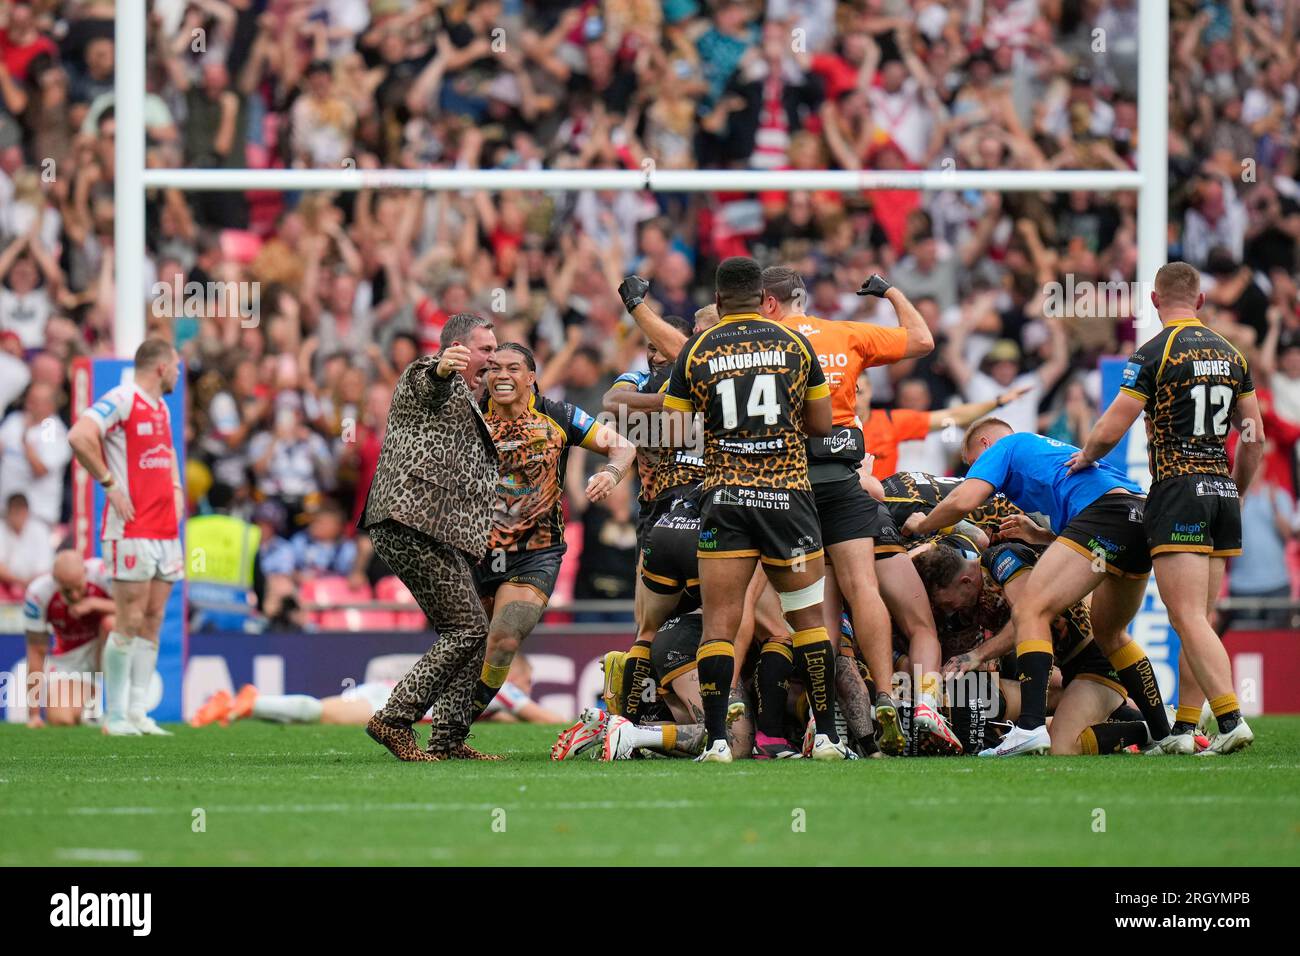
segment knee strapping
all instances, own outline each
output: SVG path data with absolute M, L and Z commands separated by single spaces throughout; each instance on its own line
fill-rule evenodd
M 826 578 L 822 577 L 806 587 L 791 592 L 777 592 L 783 612 L 787 613 L 804 609 L 818 604 L 823 601 Z

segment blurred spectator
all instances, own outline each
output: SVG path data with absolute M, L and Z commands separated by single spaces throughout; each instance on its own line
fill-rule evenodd
M 12 601 L 21 601 L 26 586 L 36 577 L 50 570 L 53 564 L 54 550 L 48 528 L 40 521 L 32 520 L 26 497 L 19 492 L 5 498 L 5 514 L 0 526 L 0 597 Z
M 1242 520 L 1242 554 L 1229 560 L 1229 596 L 1233 598 L 1289 599 L 1293 594 L 1285 550 L 1297 533 L 1295 503 L 1289 494 L 1262 477 L 1251 485 L 1241 502 Z M 1285 608 L 1226 612 L 1221 623 L 1221 632 L 1229 629 L 1235 621 L 1246 619 L 1284 627 L 1291 618 Z
M 62 508 L 65 473 L 71 458 L 66 426 L 56 414 L 55 393 L 51 386 L 37 382 L 28 388 L 23 410 L 13 412 L 0 423 L 0 500 L 8 500 L 11 495 L 22 492 L 36 524 L 42 525 L 47 532 L 59 523 Z
M 151 190 L 146 205 L 145 281 L 204 292 L 179 311 L 150 297 L 149 331 L 173 338 L 186 361 L 189 453 L 201 478 L 195 506 L 247 516 L 254 504 L 278 507 L 283 545 L 329 494 L 352 517 L 362 506 L 382 433 L 384 395 L 417 354 L 433 351 L 446 317 L 468 309 L 493 317 L 498 338 L 536 348 L 542 391 L 594 410 L 613 377 L 646 361 L 613 290 L 629 270 L 648 277 L 655 308 L 687 317 L 713 297 L 712 274 L 722 256 L 740 253 L 798 268 L 809 282 L 809 312 L 831 319 L 893 322 L 853 293 L 866 275 L 880 270 L 913 298 L 939 344 L 932 355 L 870 375 L 874 403 L 915 410 L 992 397 L 1012 383 L 1030 383 L 1030 394 L 998 412 L 1016 426 L 1078 440 L 1095 411 L 1097 358 L 1136 346 L 1132 308 L 1122 303 L 1079 318 L 1052 311 L 1049 288 L 1139 281 L 1133 193 L 1005 194 L 871 190 L 854 193 L 406 192 L 377 187 L 344 194 Z M 1137 139 L 1138 0 L 1087 2 L 901 0 L 606 0 L 544 4 L 339 0 L 195 0 L 150 7 L 144 112 L 148 164 L 199 168 L 514 169 L 1134 169 Z M 115 121 L 112 5 L 66 0 L 0 4 L 0 412 L 6 412 L 0 494 L 21 486 L 39 519 L 57 521 L 69 482 L 61 464 L 54 496 L 10 470 L 27 462 L 13 405 L 36 382 L 64 421 L 72 361 L 113 354 Z M 1245 352 L 1269 415 L 1269 477 L 1291 486 L 1296 465 L 1287 429 L 1300 424 L 1300 10 L 1293 2 L 1171 4 L 1169 251 L 1204 270 L 1207 319 Z M 901 450 L 904 463 L 953 467 L 942 433 Z M 620 521 L 591 512 L 596 548 Z M 262 544 L 272 568 L 285 553 L 273 533 Z M 362 536 L 351 572 L 370 566 Z

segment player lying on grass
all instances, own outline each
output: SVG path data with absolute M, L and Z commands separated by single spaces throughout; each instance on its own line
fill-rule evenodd
M 28 727 L 39 728 L 47 721 L 55 727 L 81 724 L 93 698 L 104 640 L 113 626 L 114 601 L 110 598 L 112 581 L 102 559 L 86 559 L 71 549 L 58 552 L 50 571 L 32 580 L 26 589 L 23 610 L 23 626 L 27 646 Z
M 202 727 L 214 723 L 227 726 L 231 721 L 250 718 L 277 723 L 310 723 L 363 726 L 385 706 L 396 681 L 369 681 L 348 689 L 338 695 L 322 698 L 305 695 L 261 695 L 252 684 L 244 685 L 234 697 L 222 689 L 209 697 L 190 720 L 191 726 Z M 531 698 L 531 664 L 524 655 L 518 655 L 513 661 L 508 678 L 482 718 L 510 722 L 561 723 L 563 716 L 540 705 Z
M 991 638 L 974 642 L 968 649 L 960 652 L 951 673 L 971 672 L 983 662 L 996 660 L 1013 651 L 1016 641 L 1012 620 L 1018 605 L 1026 600 L 1034 587 L 1030 574 L 1040 557 L 1029 545 L 1015 541 L 997 544 L 974 558 L 946 544 L 937 544 L 915 560 L 938 616 L 969 620 L 980 637 L 991 633 Z M 1053 754 L 1115 753 L 1135 744 L 1145 747 L 1153 743 L 1143 721 L 1108 722 L 1109 716 L 1125 703 L 1126 693 L 1112 664 L 1094 643 L 1090 609 L 1082 598 L 1050 622 L 1052 652 L 1060 668 L 1063 691 L 1053 713 L 1050 728 L 1050 749 Z M 996 746 L 980 753 L 986 756 L 996 755 Z
M 1079 449 L 1035 434 L 1015 433 L 1005 421 L 990 417 L 970 427 L 963 440 L 963 454 L 970 467 L 966 478 L 926 515 L 918 512 L 909 518 L 901 531 L 908 536 L 926 535 L 961 520 L 998 490 L 1026 514 L 1045 516 L 1052 530 L 1029 530 L 1030 543 L 1048 546 L 1030 573 L 1026 596 L 1012 608 L 1022 709 L 1015 726 L 993 753 L 998 756 L 1048 752 L 1053 744 L 1046 726 L 1047 686 L 1053 664 L 1052 622 L 1091 593 L 1094 641 L 1113 665 L 1123 687 L 1138 705 L 1160 752 L 1182 752 L 1180 738 L 1173 738 L 1151 664 L 1142 648 L 1127 637 L 1126 629 L 1144 599 L 1151 564 L 1142 527 L 1144 500 L 1139 486 L 1108 464 L 1073 474 L 1066 466 Z

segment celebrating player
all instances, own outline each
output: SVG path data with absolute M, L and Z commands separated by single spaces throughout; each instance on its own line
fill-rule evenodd
M 1152 752 L 1177 752 L 1150 662 L 1139 645 L 1128 639 L 1125 629 L 1141 606 L 1151 565 L 1141 527 L 1144 502 L 1140 487 L 1108 464 L 1072 474 L 1066 466 L 1079 449 L 1039 435 L 1013 432 L 1007 422 L 991 417 L 973 425 L 966 433 L 962 451 L 970 466 L 966 479 L 926 515 L 919 512 L 907 519 L 902 532 L 912 536 L 928 534 L 964 518 L 998 490 L 1028 515 L 1041 514 L 1050 521 L 1050 532 L 1008 517 L 1003 529 L 1029 536 L 1029 543 L 1049 545 L 1029 575 L 1025 596 L 1013 609 L 1018 670 L 1021 684 L 1021 712 L 1015 725 L 991 755 L 1004 756 L 1047 752 L 1053 745 L 1046 726 L 1047 689 L 1053 663 L 1052 622 L 1092 592 L 1093 637 L 1114 668 L 1124 688 L 1140 708 L 1156 744 Z
M 477 590 L 491 616 L 483 668 L 472 698 L 475 718 L 491 703 L 507 678 L 512 659 L 545 610 L 557 578 L 564 553 L 562 497 L 569 447 L 580 446 L 611 459 L 587 482 L 586 495 L 591 502 L 604 500 L 632 466 L 636 447 L 573 404 L 548 400 L 535 393 L 536 363 L 529 348 L 509 342 L 499 347 L 488 363 L 484 414 L 499 457 L 501 474 L 487 554 L 474 570 Z M 440 716 L 435 702 L 435 724 Z
M 1176 261 L 1158 269 L 1151 299 L 1165 328 L 1133 354 L 1125 368 L 1120 393 L 1096 425 L 1069 468 L 1084 475 L 1117 444 L 1141 412 L 1145 411 L 1152 484 L 1143 523 L 1159 590 L 1198 686 L 1181 688 L 1178 727 L 1179 752 L 1193 752 L 1192 736 L 1201 702 L 1206 695 L 1219 726 L 1205 754 L 1226 754 L 1248 746 L 1255 737 L 1240 712 L 1232 682 L 1231 663 L 1209 620 L 1228 558 L 1241 553 L 1240 495 L 1248 489 L 1264 453 L 1263 420 L 1246 360 L 1226 339 L 1203 325 L 1196 316 L 1205 300 L 1196 268 Z M 1242 433 L 1234 468 L 1230 471 L 1225 445 L 1231 424 Z
M 813 345 L 831 391 L 833 434 L 808 439 L 809 474 L 828 560 L 827 581 L 832 597 L 823 604 L 828 632 L 838 633 L 841 608 L 835 594 L 844 596 L 871 673 L 878 676 L 875 711 L 883 736 L 897 749 L 897 718 L 888 678 L 890 616 L 878 590 L 874 542 L 882 530 L 879 504 L 863 490 L 856 471 L 865 454 L 862 428 L 856 412 L 858 376 L 866 369 L 924 355 L 933 349 L 933 339 L 923 319 L 904 294 L 877 274 L 864 281 L 860 294 L 886 298 L 894 308 L 901 327 L 887 328 L 859 322 L 828 321 L 802 312 L 807 296 L 802 278 L 792 269 L 776 266 L 763 271 L 764 314 L 803 335 Z M 941 659 L 934 628 L 904 615 L 913 640 L 912 659 L 931 679 L 920 687 L 915 715 L 918 727 L 954 746 L 958 742 L 936 710 L 935 687 Z M 773 715 L 766 734 L 760 727 L 759 747 L 779 748 L 783 741 L 770 737 L 781 717 Z M 788 661 L 780 654 L 763 654 L 759 667 L 788 668 Z M 857 681 L 845 685 L 849 691 L 862 685 Z M 856 676 L 856 667 L 845 675 Z
M 819 759 L 845 759 L 850 753 L 835 733 L 832 648 L 821 614 L 824 580 L 823 548 L 807 467 L 805 436 L 829 434 L 831 419 L 828 385 L 806 337 L 758 315 L 763 303 L 762 272 L 753 259 L 732 256 L 718 265 L 715 295 L 721 322 L 689 340 L 674 365 L 664 403 L 665 410 L 703 414 L 705 473 L 699 552 L 705 632 L 696 658 L 709 743 L 699 760 L 729 762 L 733 759 L 726 737 L 727 696 L 734 674 L 734 645 L 747 588 L 759 561 L 774 586 L 793 635 L 794 652 L 818 728 L 812 756 Z
M 103 519 L 103 546 L 116 609 L 114 629 L 109 633 L 103 652 L 106 705 L 105 733 L 112 735 L 171 735 L 146 714 L 147 696 L 159 653 L 159 634 L 172 584 L 183 576 L 183 558 L 178 525 L 183 511 L 183 492 L 173 446 L 170 413 L 162 397 L 174 389 L 179 373 L 179 358 L 171 343 L 153 337 L 141 344 L 134 356 L 134 382 L 115 387 L 90 406 L 69 431 L 69 442 L 80 464 L 104 487 L 107 503 Z
M 50 726 L 66 726 L 80 723 L 94 688 L 94 676 L 98 672 L 103 639 L 112 627 L 114 604 L 110 596 L 112 585 L 102 559 L 85 559 L 73 550 L 66 550 L 57 553 L 51 571 L 36 577 L 26 589 L 23 613 L 23 629 L 26 634 L 29 699 L 27 726 L 40 728 L 44 723 L 40 712 L 43 701 Z

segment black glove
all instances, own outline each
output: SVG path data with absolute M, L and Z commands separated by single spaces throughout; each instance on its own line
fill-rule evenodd
M 618 293 L 626 310 L 630 313 L 643 302 L 650 285 L 649 281 L 638 275 L 632 275 L 625 278 L 618 287 Z
M 865 281 L 857 293 L 860 296 L 869 296 L 883 297 L 892 286 L 885 278 L 878 274 L 873 274 Z

